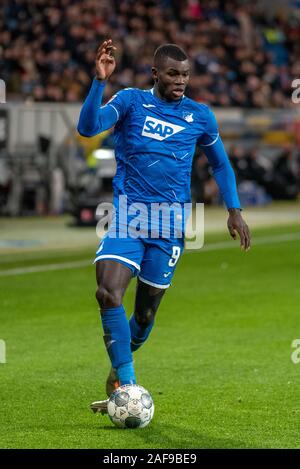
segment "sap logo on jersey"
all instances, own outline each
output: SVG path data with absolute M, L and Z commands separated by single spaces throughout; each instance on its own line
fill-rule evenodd
M 162 141 L 179 132 L 185 129 L 184 127 L 167 122 L 147 116 L 145 120 L 142 132 L 142 135 L 151 138 Z

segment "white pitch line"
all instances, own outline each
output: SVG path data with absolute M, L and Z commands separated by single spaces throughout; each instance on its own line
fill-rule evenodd
M 79 261 L 42 265 L 28 267 L 8 269 L 0 272 L 0 277 L 4 277 L 31 273 L 35 273 L 52 271 L 69 269 L 86 267 L 92 265 L 92 261 Z M 269 236 L 254 238 L 252 245 L 254 246 L 258 245 L 271 244 L 300 240 L 300 233 L 291 233 Z M 237 249 L 239 245 L 239 241 L 234 242 L 232 239 L 232 241 L 220 242 L 204 245 L 202 251 L 211 251 L 231 249 Z M 189 249 L 186 253 L 200 252 L 200 250 L 194 251 Z
M 0 277 L 4 277 L 9 276 L 26 274 L 31 273 L 35 273 L 52 271 L 68 269 L 87 267 L 87 266 L 92 265 L 92 261 L 75 261 L 71 262 L 61 263 L 52 264 L 40 265 L 29 267 L 18 268 L 8 269 L 0 272 Z
M 268 244 L 272 244 L 291 241 L 300 240 L 300 233 L 290 233 L 278 235 L 269 236 L 254 238 L 252 240 L 252 246 Z M 203 251 L 213 251 L 227 249 L 236 249 L 240 243 L 240 239 L 235 239 L 237 240 L 232 240 L 221 242 L 214 243 L 206 245 L 204 243 Z M 194 250 L 188 250 L 187 252 L 191 253 Z

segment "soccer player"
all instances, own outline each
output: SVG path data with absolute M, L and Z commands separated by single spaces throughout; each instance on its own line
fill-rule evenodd
M 231 236 L 235 239 L 239 234 L 241 249 L 248 250 L 250 246 L 250 236 L 248 227 L 242 217 L 234 173 L 220 137 L 216 120 L 213 113 L 208 106 L 189 99 L 184 94 L 189 78 L 189 61 L 184 51 L 175 44 L 162 45 L 155 51 L 152 72 L 154 87 L 149 90 L 130 88 L 119 91 L 106 105 L 101 106 L 105 84 L 115 68 L 114 45 L 110 38 L 99 47 L 96 57 L 96 75 L 81 111 L 77 130 L 81 135 L 90 137 L 114 126 L 115 150 L 117 169 L 113 182 L 115 214 L 115 221 L 120 219 L 122 210 L 127 210 L 120 202 L 120 196 L 126 196 L 127 206 L 136 203 L 142 203 L 147 207 L 154 203 L 176 204 L 180 207 L 190 201 L 190 175 L 195 146 L 199 145 L 207 157 L 229 213 L 228 228 Z M 153 327 L 155 316 L 165 291 L 169 286 L 184 245 L 184 238 L 175 233 L 165 236 L 159 230 L 159 236 L 124 236 L 124 226 L 120 223 L 117 230 L 118 236 L 109 236 L 110 230 L 101 242 L 95 258 L 98 289 L 96 295 L 100 307 L 105 343 L 112 367 L 106 383 L 107 397 L 120 385 L 136 383 L 132 354 L 146 341 Z M 123 296 L 133 276 L 138 276 L 134 311 L 128 322 L 122 302 Z M 90 408 L 95 412 L 107 413 L 107 400 L 93 402 Z

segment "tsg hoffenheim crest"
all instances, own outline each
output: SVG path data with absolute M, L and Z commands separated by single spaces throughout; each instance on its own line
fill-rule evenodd
M 194 121 L 193 117 L 193 113 L 183 112 L 183 116 L 186 121 L 188 122 L 192 122 Z

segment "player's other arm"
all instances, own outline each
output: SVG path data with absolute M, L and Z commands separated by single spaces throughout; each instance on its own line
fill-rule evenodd
M 101 107 L 102 99 L 106 81 L 113 72 L 116 66 L 113 52 L 116 48 L 112 45 L 112 40 L 108 40 L 101 44 L 97 51 L 95 63 L 96 67 L 96 76 L 94 79 L 88 95 L 82 107 L 77 128 L 78 132 L 83 136 L 90 137 L 110 128 L 115 125 L 119 118 L 119 114 L 115 107 L 109 106 Z
M 85 137 L 91 137 L 114 126 L 118 120 L 118 116 L 115 110 L 110 106 L 101 107 L 102 100 L 105 84 L 104 82 L 98 82 L 97 79 L 94 79 L 88 95 L 84 102 L 81 110 L 77 127 L 79 134 Z
M 229 159 L 218 131 L 218 126 L 214 114 L 209 110 L 208 120 L 206 126 L 205 132 L 198 141 L 212 168 L 214 176 L 219 188 L 229 213 L 227 224 L 230 234 L 235 240 L 238 232 L 240 239 L 241 248 L 247 250 L 250 248 L 250 233 L 247 225 L 241 215 L 241 208 L 237 190 L 235 175 L 231 165 Z

